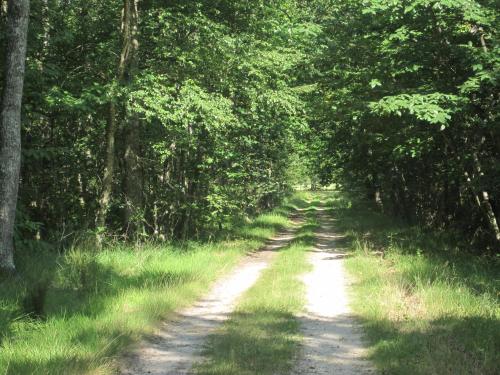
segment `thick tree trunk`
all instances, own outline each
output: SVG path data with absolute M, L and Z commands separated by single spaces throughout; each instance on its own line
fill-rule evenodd
M 7 47 L 4 86 L 0 118 L 0 259 L 0 271 L 15 272 L 13 257 L 13 239 L 16 208 L 19 184 L 21 157 L 21 107 L 23 90 L 29 14 L 29 0 L 9 0 L 7 18 Z

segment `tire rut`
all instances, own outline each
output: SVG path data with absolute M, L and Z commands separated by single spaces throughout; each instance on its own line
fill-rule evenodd
M 316 234 L 317 242 L 308 258 L 314 269 L 303 278 L 307 293 L 307 301 L 306 312 L 299 318 L 304 339 L 300 354 L 293 372 L 294 375 L 321 375 L 325 374 L 346 375 L 355 375 L 374 374 L 374 370 L 371 364 L 366 359 L 366 351 L 362 338 L 360 328 L 349 309 L 346 289 L 348 284 L 344 269 L 344 259 L 346 255 L 337 249 L 336 241 L 340 237 L 334 233 L 334 219 L 323 209 L 318 209 L 318 219 L 320 226 Z
M 137 349 L 126 355 L 120 366 L 120 374 L 125 375 L 140 375 L 145 374 L 160 375 L 177 375 L 190 374 L 192 365 L 202 360 L 201 354 L 206 338 L 227 319 L 235 307 L 239 297 L 255 283 L 263 270 L 267 268 L 278 251 L 289 243 L 293 238 L 297 228 L 292 228 L 281 233 L 272 239 L 260 250 L 250 254 L 228 275 L 217 281 L 207 295 L 192 306 L 178 313 L 167 322 L 162 323 L 155 333 L 143 341 Z M 292 215 L 292 220 L 296 224 L 301 220 Z

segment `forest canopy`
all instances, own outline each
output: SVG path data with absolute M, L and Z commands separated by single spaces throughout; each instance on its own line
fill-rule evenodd
M 306 184 L 315 186 L 332 184 L 360 192 L 376 202 L 380 210 L 425 227 L 456 233 L 478 252 L 499 250 L 500 236 L 498 221 L 500 211 L 499 12 L 496 0 L 278 0 L 218 1 L 146 0 L 31 0 L 21 116 L 21 167 L 14 236 L 17 249 L 60 246 L 94 237 L 98 247 L 115 238 L 135 241 L 197 238 L 216 235 L 232 222 L 274 206 L 295 187 Z M 14 17 L 14 1 L 0 0 L 0 87 L 7 92 L 9 47 L 9 17 Z M 2 184 L 7 182 L 7 159 L 2 159 Z M 6 147 L 7 122 L 3 122 L 2 147 Z M 0 252 L 10 251 L 2 240 Z M 3 95 L 2 111 L 9 102 Z

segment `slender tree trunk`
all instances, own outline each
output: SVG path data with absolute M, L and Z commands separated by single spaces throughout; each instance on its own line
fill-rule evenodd
M 5 16 L 7 13 L 7 0 L 0 0 L 0 20 L 5 17 Z
M 0 247 L 0 271 L 15 272 L 13 257 L 13 239 L 16 207 L 18 194 L 21 159 L 21 107 L 23 90 L 29 14 L 29 0 L 9 0 L 7 15 L 7 47 L 4 86 L 0 118 Z
M 51 0 L 42 0 L 42 16 L 41 25 L 43 29 L 43 47 L 40 53 L 40 59 L 41 70 L 44 71 L 45 69 L 45 63 L 47 58 L 50 45 L 50 23 L 51 25 L 50 14 L 51 4 L 48 2 Z
M 99 207 L 96 219 L 96 226 L 98 230 L 98 236 L 97 238 L 99 246 L 102 244 L 102 232 L 105 227 L 106 216 L 109 209 L 111 198 L 114 172 L 115 152 L 116 117 L 116 110 L 115 105 L 112 101 L 109 105 L 108 119 L 106 133 L 106 148 L 104 173 L 101 194 L 99 200 Z
M 125 153 L 124 157 L 125 165 L 125 217 L 127 233 L 134 237 L 142 227 L 143 215 L 142 210 L 143 206 L 142 195 L 142 174 L 139 161 L 140 141 L 140 121 L 137 115 L 128 111 L 127 118 L 128 116 L 125 133 Z M 122 55 L 122 60 L 126 61 L 126 68 L 124 76 L 124 83 L 131 84 L 137 71 L 139 42 L 138 41 L 138 0 L 124 0 L 124 28 L 126 32 L 128 43 L 127 55 Z
M 466 186 L 473 197 L 477 207 L 483 212 L 494 237 L 495 237 L 497 243 L 500 243 L 500 228 L 492 206 L 490 201 L 488 192 L 484 189 L 480 189 L 479 194 L 469 173 L 468 173 L 466 169 L 464 173 Z M 483 173 L 477 151 L 473 153 L 473 161 L 474 169 L 478 177 L 483 175 Z M 457 159 L 461 162 L 462 160 L 459 153 L 454 149 L 450 140 L 445 136 L 444 138 L 447 144 L 457 155 Z M 481 142 L 481 145 L 484 141 L 484 137 Z
M 128 122 L 125 137 L 126 147 L 124 156 L 126 173 L 125 180 L 125 198 L 126 202 L 125 211 L 125 219 L 127 226 L 127 233 L 133 237 L 143 229 L 143 214 L 142 210 L 143 204 L 143 181 L 141 167 L 139 161 L 140 145 L 139 143 L 140 127 L 139 119 L 133 114 Z
M 375 189 L 374 197 L 376 205 L 381 212 L 384 212 L 384 208 L 382 199 L 382 195 L 381 190 L 379 186 L 378 185 Z
M 491 230 L 498 244 L 500 244 L 500 230 L 498 222 L 495 216 L 495 214 L 490 202 L 488 192 L 484 189 L 480 189 L 480 205 L 483 209 L 487 220 Z M 481 165 L 476 151 L 473 155 L 474 166 L 477 174 L 481 177 L 483 174 Z
M 106 149 L 104 165 L 104 169 L 103 184 L 99 199 L 99 208 L 96 217 L 96 227 L 98 228 L 97 241 L 100 247 L 102 243 L 102 233 L 111 201 L 115 164 L 115 140 L 117 128 L 116 117 L 116 106 L 114 96 L 118 94 L 113 90 L 111 101 L 109 105 L 107 126 L 106 133 Z M 137 34 L 137 0 L 123 0 L 122 19 L 122 50 L 121 50 L 116 79 L 119 85 L 125 85 L 129 83 L 132 77 L 133 69 L 135 65 L 136 53 L 138 47 Z

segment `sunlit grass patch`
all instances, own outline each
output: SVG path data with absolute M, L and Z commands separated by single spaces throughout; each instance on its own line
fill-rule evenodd
M 52 253 L 27 253 L 18 259 L 19 269 L 23 275 L 22 279 L 5 281 L 0 286 L 0 374 L 110 374 L 115 372 L 115 358 L 130 344 L 153 330 L 157 322 L 176 310 L 190 304 L 204 293 L 215 279 L 232 268 L 244 254 L 255 250 L 280 229 L 289 225 L 286 212 L 274 212 L 262 215 L 241 228 L 243 232 L 229 240 L 209 243 L 189 242 L 181 244 L 143 245 L 137 248 L 121 244 L 100 252 L 78 249 L 74 249 L 58 256 Z M 251 236 L 244 235 L 246 230 L 253 231 Z M 38 317 L 33 312 L 40 309 Z M 44 290 L 40 297 L 38 289 Z M 39 307 L 29 306 L 28 302 Z
M 282 214 L 274 212 L 261 215 L 255 220 L 251 223 L 240 228 L 236 233 L 243 238 L 260 240 L 266 239 L 270 237 L 277 231 L 285 228 L 290 226 L 291 224 L 287 217 Z
M 292 222 L 287 218 L 291 213 L 297 210 L 303 209 L 307 207 L 311 207 L 308 201 L 313 196 L 308 192 L 297 192 L 286 199 L 283 205 L 275 209 L 270 212 L 259 215 L 256 219 L 249 223 L 236 229 L 236 235 L 244 238 L 261 240 L 271 237 L 276 231 L 292 227 Z

